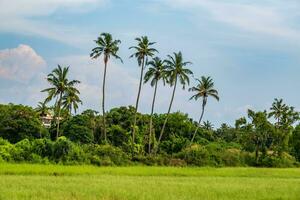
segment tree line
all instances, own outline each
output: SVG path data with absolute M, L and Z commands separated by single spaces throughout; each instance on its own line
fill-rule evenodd
M 134 148 L 136 141 L 136 133 L 139 128 L 137 125 L 137 115 L 141 92 L 143 83 L 150 83 L 154 90 L 149 123 L 149 140 L 148 153 L 156 153 L 164 133 L 166 124 L 167 123 L 174 99 L 177 85 L 182 85 L 183 89 L 190 84 L 190 79 L 193 74 L 191 70 L 187 68 L 192 62 L 184 61 L 182 54 L 180 51 L 167 56 L 167 59 L 162 59 L 156 56 L 158 50 L 153 47 L 156 43 L 149 41 L 148 36 L 144 36 L 135 39 L 138 45 L 128 48 L 135 51 L 129 58 L 135 58 L 140 68 L 140 73 L 139 84 L 135 106 L 134 121 L 133 121 L 131 133 L 132 133 L 132 153 L 134 152 Z M 59 66 L 48 75 L 47 79 L 51 87 L 41 91 L 43 92 L 47 92 L 48 96 L 43 104 L 45 104 L 55 99 L 54 109 L 55 113 L 57 131 L 56 132 L 56 140 L 59 136 L 59 133 L 61 113 L 60 114 L 62 108 L 68 109 L 70 113 L 73 107 L 75 112 L 79 103 L 82 103 L 79 97 L 80 92 L 74 87 L 81 81 L 75 80 L 69 81 L 67 75 L 68 75 L 69 67 L 63 67 Z M 120 40 L 114 40 L 111 34 L 107 33 L 102 33 L 95 41 L 96 47 L 92 49 L 90 56 L 93 59 L 97 59 L 101 57 L 103 59 L 104 67 L 102 90 L 102 100 L 101 104 L 102 114 L 102 129 L 101 131 L 104 144 L 107 143 L 106 115 L 105 102 L 105 96 L 106 80 L 108 64 L 111 58 L 114 58 L 123 62 L 120 56 L 118 55 Z M 173 90 L 168 109 L 166 118 L 161 128 L 161 129 L 157 144 L 151 151 L 151 140 L 153 133 L 153 122 L 152 117 L 154 112 L 157 89 L 159 81 L 163 81 L 163 85 L 167 84 L 174 89 Z M 189 89 L 194 94 L 191 99 L 197 100 L 202 97 L 202 111 L 198 126 L 200 126 L 203 116 L 208 97 L 213 97 L 219 101 L 218 91 L 214 87 L 214 83 L 211 77 L 206 77 L 202 76 L 201 80 L 197 79 L 198 83 L 197 85 Z M 191 139 L 192 144 L 197 131 L 196 129 Z

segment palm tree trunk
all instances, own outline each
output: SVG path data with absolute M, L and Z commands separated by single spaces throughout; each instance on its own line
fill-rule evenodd
M 204 100 L 202 106 L 202 111 L 198 124 L 196 129 L 191 140 L 191 143 L 193 143 L 193 142 L 198 130 L 200 127 L 203 116 L 204 115 L 205 105 Z
M 156 152 L 158 150 L 159 146 L 160 143 L 163 135 L 166 124 L 168 120 L 169 115 L 170 113 L 174 98 L 177 84 L 177 77 L 176 75 L 175 83 L 173 89 L 173 91 L 171 99 L 168 110 L 167 115 L 162 128 L 158 141 Z
M 157 81 L 156 79 L 154 93 L 153 98 L 151 112 L 150 119 L 149 134 L 149 138 L 148 151 L 149 155 L 151 152 L 151 146 L 152 130 L 152 117 L 153 115 L 155 102 L 157 89 Z
M 132 154 L 134 153 L 134 149 L 135 137 L 135 128 L 137 121 L 137 114 L 139 102 L 141 90 L 143 77 L 144 66 L 145 56 L 142 61 L 141 71 L 140 76 L 139 86 L 137 98 L 136 103 L 135 110 L 134 123 L 133 127 L 132 140 Z
M 61 101 L 62 97 L 62 93 L 61 91 L 60 95 L 57 106 L 58 106 L 58 115 L 56 121 L 57 119 L 57 125 L 56 136 L 56 140 L 57 140 L 59 136 L 60 122 L 61 108 Z
M 105 66 L 104 70 L 102 90 L 102 105 L 103 121 L 103 134 L 105 142 L 106 144 L 107 142 L 106 127 L 105 111 L 105 85 L 106 81 L 107 65 L 107 59 L 105 56 L 104 61 Z

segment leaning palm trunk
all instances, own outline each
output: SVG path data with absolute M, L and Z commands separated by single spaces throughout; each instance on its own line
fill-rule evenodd
M 152 125 L 153 127 L 152 123 L 153 123 L 152 121 L 154 120 L 152 120 L 154 109 L 155 102 L 157 89 L 157 82 L 156 80 L 155 85 L 154 94 L 152 104 L 150 119 L 149 133 L 149 137 L 148 152 L 150 155 L 151 151 L 151 146 L 152 130 Z
M 205 106 L 204 101 L 202 107 L 202 112 L 200 118 L 196 129 L 191 140 L 191 142 L 192 144 L 194 140 L 198 130 L 200 128 L 202 119 L 204 114 Z
M 105 142 L 106 144 L 107 142 L 106 127 L 105 111 L 105 86 L 106 80 L 107 64 L 107 58 L 105 58 L 104 61 L 105 65 L 103 78 L 102 93 L 102 105 L 103 121 L 103 134 Z
M 177 83 L 177 77 L 176 77 L 174 86 L 172 95 L 168 110 L 167 115 L 162 128 L 158 141 L 157 146 L 156 152 L 159 148 L 159 147 L 164 131 L 166 124 L 168 120 L 171 109 L 173 102 L 175 94 Z
M 61 105 L 62 93 L 60 93 L 60 95 L 57 106 L 58 106 L 57 110 L 58 108 L 58 115 L 56 121 L 57 119 L 57 125 L 56 136 L 56 140 L 57 140 L 59 136 L 60 122 L 61 109 Z
M 135 137 L 135 128 L 137 121 L 137 114 L 139 102 L 141 90 L 143 77 L 144 66 L 144 62 L 145 58 L 143 58 L 142 61 L 141 70 L 140 79 L 138 93 L 137 97 L 135 110 L 134 123 L 133 127 L 132 140 L 132 154 L 134 153 L 134 149 Z

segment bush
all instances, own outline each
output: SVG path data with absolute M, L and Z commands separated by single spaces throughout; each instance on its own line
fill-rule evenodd
M 80 146 L 77 145 L 73 143 L 65 137 L 59 137 L 57 141 L 54 143 L 53 150 L 53 158 L 55 162 L 60 163 L 67 164 L 71 164 L 88 163 L 87 155 Z
M 50 158 L 53 156 L 53 151 L 54 145 L 52 141 L 48 139 L 37 139 L 33 141 L 32 146 L 32 152 L 44 158 L 46 158 L 45 157 L 49 159 Z
M 1 160 L 6 161 L 13 161 L 13 159 L 11 153 L 14 148 L 14 145 L 11 144 L 6 140 L 0 137 L 0 154 Z
M 223 153 L 222 151 L 221 157 L 222 161 L 225 166 L 243 166 L 246 164 L 244 164 L 245 162 L 240 150 L 238 149 L 226 149 Z
M 96 145 L 91 148 L 92 152 L 92 156 L 93 160 L 92 162 L 95 162 L 99 164 L 97 165 L 125 165 L 129 164 L 129 157 L 120 149 L 116 147 L 114 147 L 110 145 Z
M 209 164 L 209 153 L 205 147 L 197 144 L 191 146 L 186 148 L 175 156 L 183 160 L 185 160 L 187 164 L 195 166 L 204 166 Z
M 277 157 L 273 155 L 268 155 L 264 158 L 261 159 L 259 163 L 260 166 L 269 167 L 274 167 L 283 168 L 290 167 L 294 167 L 296 166 L 296 162 L 295 158 L 290 155 L 286 153 L 282 153 L 284 154 L 280 157 Z

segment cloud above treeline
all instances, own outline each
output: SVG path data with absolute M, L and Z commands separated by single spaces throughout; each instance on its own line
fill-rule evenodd
M 45 70 L 46 66 L 46 61 L 33 50 L 30 46 L 21 44 L 17 47 L 12 49 L 8 49 L 0 50 L 0 78 L 3 79 L 13 80 L 19 82 L 27 83 L 38 74 Z

